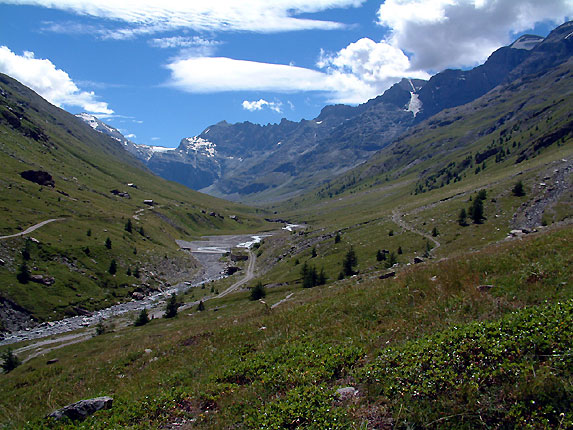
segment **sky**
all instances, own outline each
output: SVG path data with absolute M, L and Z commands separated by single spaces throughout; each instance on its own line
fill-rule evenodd
M 359 104 L 377 96 L 404 77 L 426 79 L 445 68 L 470 68 L 483 63 L 494 50 L 510 43 L 520 35 L 530 33 L 545 36 L 554 27 L 573 18 L 573 0 L 179 0 L 0 0 L 0 70 L 28 86 L 52 103 L 72 113 L 89 112 L 116 128 L 136 143 L 176 148 L 182 138 L 198 135 L 211 125 L 223 120 L 230 122 L 278 123 L 283 118 L 295 121 L 315 118 L 325 105 L 338 103 Z

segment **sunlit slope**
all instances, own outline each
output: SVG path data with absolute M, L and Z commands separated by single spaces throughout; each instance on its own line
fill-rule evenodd
M 59 317 L 64 313 L 73 313 L 82 308 L 91 309 L 124 299 L 136 288 L 153 288 L 194 272 L 195 263 L 176 249 L 175 239 L 197 237 L 203 234 L 249 231 L 265 228 L 263 224 L 251 209 L 203 195 L 178 184 L 161 179 L 147 170 L 114 140 L 95 131 L 74 116 L 48 103 L 32 91 L 5 75 L 0 75 L 0 212 L 0 236 L 16 234 L 35 224 L 48 219 L 62 218 L 31 233 L 40 243 L 26 243 L 23 237 L 0 240 L 0 257 L 6 263 L 0 267 L 0 295 L 39 318 Z M 55 278 L 55 283 L 49 286 L 34 282 L 22 283 L 15 278 L 24 262 L 32 273 Z M 31 170 L 46 172 L 52 177 L 54 186 L 42 185 L 23 178 L 20 173 Z M 23 261 L 21 250 L 28 246 L 32 258 Z M 108 272 L 113 259 L 118 271 L 113 275 Z M 141 273 L 138 279 L 132 275 L 137 267 Z M 111 249 L 105 246 L 108 236 L 111 242 Z M 144 204 L 144 200 L 152 200 L 154 205 Z M 129 219 L 131 223 L 131 232 L 126 230 Z

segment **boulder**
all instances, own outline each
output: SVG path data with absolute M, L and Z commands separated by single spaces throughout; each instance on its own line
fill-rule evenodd
M 47 417 L 56 419 L 57 421 L 67 417 L 72 420 L 83 420 L 89 416 L 100 410 L 112 408 L 113 398 L 106 396 L 81 400 L 75 403 L 68 405 L 49 414 Z
M 48 286 L 54 285 L 55 281 L 54 277 L 52 277 L 41 275 L 30 275 L 30 281 Z
M 391 271 L 384 274 L 380 275 L 379 279 L 385 279 L 394 277 L 396 274 L 396 272 L 395 271 Z
M 346 387 L 340 388 L 336 391 L 336 395 L 339 401 L 345 401 L 350 400 L 358 396 L 359 391 L 356 388 L 348 386 L 350 387 Z
M 416 264 L 419 264 L 424 262 L 424 260 L 422 258 L 418 257 L 414 257 L 413 261 L 415 265 Z
M 22 178 L 40 185 L 53 187 L 55 186 L 55 182 L 52 176 L 48 172 L 42 171 L 26 170 L 28 171 L 21 172 L 20 175 Z
M 141 300 L 145 297 L 144 294 L 138 291 L 136 291 L 132 293 L 132 298 L 136 300 Z

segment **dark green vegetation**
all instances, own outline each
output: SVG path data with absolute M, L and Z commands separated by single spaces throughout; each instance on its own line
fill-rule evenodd
M 2 361 L 2 366 L 4 373 L 8 373 L 13 370 L 21 364 L 21 360 L 15 355 L 11 349 L 6 349 L 8 350 L 5 350 L 1 357 Z
M 152 289 L 188 278 L 196 269 L 195 263 L 185 254 L 178 250 L 175 240 L 196 238 L 208 233 L 251 232 L 265 227 L 252 209 L 214 199 L 161 179 L 148 172 L 114 140 L 93 130 L 79 119 L 49 104 L 31 91 L 5 75 L 0 76 L 0 236 L 16 234 L 33 225 L 49 219 L 59 219 L 29 234 L 39 242 L 32 242 L 24 236 L 0 240 L 0 258 L 6 262 L 0 268 L 0 297 L 18 305 L 21 316 L 43 321 L 77 314 L 80 309 L 92 310 L 128 299 L 135 288 Z M 42 185 L 23 178 L 20 174 L 25 171 L 46 171 L 53 179 Z M 54 278 L 54 283 L 50 285 L 30 281 L 30 274 Z M 153 200 L 154 206 L 144 204 L 144 200 Z
M 252 301 L 259 300 L 265 297 L 266 297 L 266 291 L 262 283 L 258 282 L 251 290 L 250 297 L 248 298 Z
M 51 339 L 58 348 L 28 361 L 2 377 L 0 419 L 8 428 L 164 428 L 231 429 L 430 428 L 451 429 L 498 428 L 564 429 L 573 426 L 573 271 L 573 199 L 571 180 L 573 149 L 569 113 L 573 111 L 571 63 L 524 75 L 469 104 L 436 114 L 361 166 L 303 196 L 270 208 L 284 219 L 307 223 L 306 228 L 269 235 L 257 250 L 256 277 L 242 290 L 179 311 L 177 318 L 153 320 L 143 326 L 120 329 L 65 347 L 65 339 Z M 49 423 L 41 417 L 52 410 L 77 400 L 100 395 L 114 396 L 114 407 L 79 423 Z M 118 236 L 83 225 L 81 239 L 90 238 L 89 252 L 118 252 L 127 236 L 142 235 L 135 219 L 129 234 L 125 218 L 117 222 Z M 130 265 L 122 265 L 121 254 L 108 255 L 103 271 L 114 257 L 119 262 L 116 277 L 139 265 L 146 241 L 129 246 Z M 13 254 L 27 263 L 34 260 L 39 244 L 21 242 Z M 222 291 L 234 282 L 233 277 L 206 285 L 206 289 Z M 249 299 L 258 285 L 267 292 L 264 302 Z M 359 392 L 343 399 L 335 390 L 352 386 Z M 526 195 L 513 192 L 516 182 L 521 182 Z M 108 233 L 113 243 L 110 250 L 104 248 Z M 145 225 L 145 233 L 153 237 L 153 226 Z M 22 360 L 31 356 L 29 350 L 23 350 Z M 57 363 L 48 365 L 46 360 L 58 357 Z

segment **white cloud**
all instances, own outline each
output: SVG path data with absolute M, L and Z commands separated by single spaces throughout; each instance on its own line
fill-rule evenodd
M 376 89 L 366 83 L 353 74 L 332 70 L 327 73 L 310 69 L 287 65 L 263 63 L 219 57 L 203 57 L 199 58 L 176 59 L 166 67 L 171 71 L 171 79 L 168 85 L 193 93 L 209 93 L 233 91 L 256 91 L 295 92 L 320 91 L 328 93 L 330 102 L 347 103 L 358 103 L 363 102 L 376 95 Z
M 166 49 L 169 48 L 178 48 L 201 47 L 211 47 L 216 46 L 220 44 L 218 41 L 208 40 L 198 36 L 189 37 L 181 36 L 172 36 L 174 37 L 157 38 L 151 39 L 149 42 L 150 45 L 154 47 Z
M 369 83 L 366 77 L 347 69 L 341 65 L 335 66 L 323 58 L 322 64 L 327 70 L 323 72 L 306 68 L 279 64 L 262 63 L 221 57 L 203 57 L 199 58 L 176 59 L 166 67 L 171 71 L 171 79 L 169 85 L 191 93 L 213 93 L 231 91 L 271 91 L 287 93 L 293 92 L 320 91 L 327 93 L 328 102 L 339 103 L 361 103 L 378 95 L 382 85 L 371 78 Z M 391 80 L 386 80 L 387 87 L 392 84 Z
M 355 77 L 368 86 L 377 95 L 381 93 L 403 77 L 428 79 L 429 75 L 422 71 L 412 71 L 409 58 L 399 49 L 383 41 L 377 43 L 368 38 L 363 38 L 334 54 L 327 54 L 322 52 L 317 66 L 327 69 L 331 73 L 336 72 L 350 76 Z
M 124 22 L 129 27 L 115 31 L 110 31 L 109 36 L 117 38 L 133 37 L 138 34 L 187 28 L 199 31 L 250 31 L 262 33 L 314 29 L 332 29 L 344 27 L 341 23 L 296 17 L 302 14 L 314 13 L 334 8 L 358 7 L 366 0 L 278 0 L 274 1 L 256 0 L 222 0 L 210 1 L 154 0 L 0 0 L 0 2 L 24 5 L 31 5 L 64 10 L 78 14 Z
M 272 110 L 278 113 L 282 113 L 281 106 L 282 108 L 282 103 L 278 102 L 269 102 L 263 99 L 259 99 L 258 101 L 250 101 L 246 100 L 242 102 L 243 109 L 253 112 L 254 111 L 262 110 L 265 106 Z
M 133 139 L 136 138 L 136 135 L 132 133 L 128 134 L 124 136 L 129 139 Z
M 113 114 L 107 103 L 98 101 L 96 95 L 92 92 L 81 91 L 65 71 L 58 69 L 49 59 L 36 59 L 34 53 L 26 51 L 20 56 L 14 53 L 7 46 L 0 46 L 0 71 L 14 78 L 35 91 L 50 102 L 58 106 L 66 105 L 80 107 L 85 111 L 100 115 L 105 114 L 109 115 Z
M 532 29 L 537 23 L 550 21 L 555 24 L 561 23 L 573 15 L 573 2 L 569 0 L 386 0 L 380 7 L 378 13 L 379 24 L 388 27 L 391 32 L 387 42 L 398 49 L 412 54 L 412 66 L 417 69 L 439 71 L 448 67 L 472 66 L 482 62 L 496 49 L 511 42 L 514 34 Z

